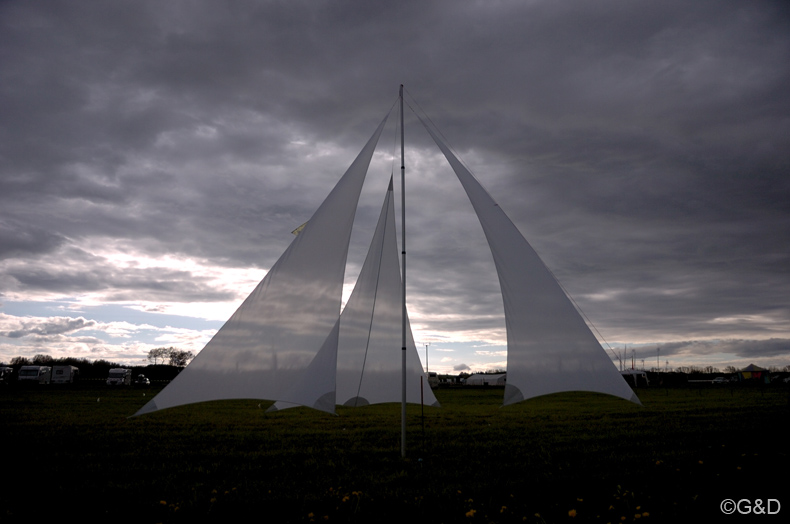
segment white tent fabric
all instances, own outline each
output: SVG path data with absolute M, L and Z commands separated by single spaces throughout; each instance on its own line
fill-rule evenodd
M 613 395 L 642 404 L 622 377 L 564 291 L 540 258 L 500 207 L 429 126 L 422 122 L 447 159 L 466 191 L 481 224 L 493 255 L 504 303 L 508 350 L 507 367 L 507 383 L 505 387 L 504 406 L 533 397 L 564 391 L 591 391 Z
M 332 191 L 261 282 L 190 364 L 160 393 L 138 411 L 136 415 L 180 405 L 212 400 L 249 398 L 277 400 L 299 379 L 321 348 L 327 345 L 336 347 L 338 330 L 334 329 L 339 318 L 345 267 L 352 226 L 362 186 L 374 151 L 386 121 L 386 116 L 373 135 Z M 334 406 L 334 400 L 326 397 L 334 392 L 334 369 L 320 371 L 328 374 L 311 382 L 307 405 Z
M 398 259 L 392 179 L 389 186 L 376 229 L 366 258 L 353 291 L 340 318 L 339 327 L 339 342 L 336 348 L 336 404 L 352 406 L 401 401 L 402 373 L 401 360 L 402 314 L 400 269 Z M 440 406 L 429 386 L 417 353 L 411 330 L 407 321 L 407 403 L 420 403 L 422 386 L 424 403 L 433 406 Z M 297 383 L 269 409 L 276 410 L 302 405 L 317 407 L 303 401 L 310 373 L 306 373 L 303 380 Z M 315 359 L 328 365 L 332 355 L 332 348 L 326 345 Z
M 295 407 L 304 406 L 334 414 L 336 402 L 336 368 L 340 320 L 339 317 L 330 333 L 325 340 L 321 348 L 307 367 L 288 387 L 286 391 L 279 396 L 279 400 L 267 409 L 267 413 Z
M 370 249 L 354 289 L 341 316 L 337 368 L 337 404 L 353 406 L 390 402 L 400 402 L 402 397 L 402 283 L 398 257 L 392 184 L 391 180 Z M 410 325 L 407 318 L 407 337 L 406 402 L 420 403 L 421 378 L 425 405 L 436 406 L 440 405 L 429 386 L 416 349 Z

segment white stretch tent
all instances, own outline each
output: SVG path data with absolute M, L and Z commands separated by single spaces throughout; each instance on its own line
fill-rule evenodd
M 277 400 L 301 377 L 322 347 L 337 345 L 337 323 L 339 318 L 346 261 L 352 226 L 362 186 L 374 151 L 386 120 L 386 116 L 361 152 L 303 229 L 254 290 L 191 363 L 161 392 L 138 411 L 137 415 L 184 404 L 213 400 L 247 398 Z M 316 374 L 301 398 L 303 404 L 330 411 L 334 410 L 335 376 L 333 367 Z
M 508 350 L 507 365 L 508 376 L 503 404 L 508 405 L 528 398 L 564 391 L 594 391 L 613 395 L 642 404 L 622 377 L 555 278 L 505 213 L 465 166 L 457 158 L 431 128 L 423 122 L 427 130 L 447 159 L 467 193 L 483 229 L 494 259 L 504 303 Z
M 392 179 L 381 212 L 374 238 L 352 294 L 341 316 L 339 348 L 337 362 L 337 403 L 349 406 L 401 401 L 401 370 L 402 281 L 398 259 Z M 418 355 L 409 322 L 407 317 L 407 403 L 421 403 L 420 391 L 422 386 L 425 404 L 435 406 L 439 404 L 429 386 Z
M 362 406 L 371 404 L 401 401 L 402 390 L 401 345 L 402 314 L 401 279 L 398 259 L 392 179 L 389 186 L 369 250 L 353 291 L 340 317 L 339 326 L 339 341 L 336 347 L 325 346 L 316 357 L 316 361 L 297 383 L 272 406 L 270 412 L 305 404 L 303 398 L 315 374 L 322 372 L 326 366 L 334 366 L 336 356 L 336 403 L 347 406 Z M 423 372 L 410 327 L 407 321 L 407 403 L 421 403 L 421 398 L 427 406 L 439 406 Z
M 175 406 L 209 400 L 249 398 L 275 400 L 275 410 L 300 404 L 333 413 L 336 402 L 351 405 L 395 401 L 391 390 L 401 350 L 395 341 L 395 358 L 389 361 L 389 339 L 401 329 L 400 288 L 391 186 L 387 196 L 371 249 L 342 320 L 340 313 L 342 287 L 351 229 L 364 178 L 387 117 L 307 224 L 251 294 L 184 371 L 135 415 Z M 496 202 L 427 124 L 426 128 L 451 165 L 471 201 L 492 252 L 503 296 L 508 348 L 508 370 L 504 404 L 561 391 L 591 391 L 609 394 L 639 403 L 638 398 L 623 379 L 555 278 Z M 407 401 L 418 402 L 416 382 L 423 375 L 409 326 L 407 333 Z M 438 404 L 429 387 L 425 387 L 427 405 Z

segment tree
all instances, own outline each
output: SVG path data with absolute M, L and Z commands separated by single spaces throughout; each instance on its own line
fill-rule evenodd
M 52 356 L 42 354 L 38 354 L 33 357 L 32 361 L 33 365 L 37 365 L 41 366 L 50 365 L 52 364 L 54 360 Z
M 178 350 L 174 348 L 170 348 L 171 350 L 169 354 L 169 361 L 170 365 L 178 367 L 185 367 L 188 363 L 194 356 L 193 352 L 185 350 Z
M 153 349 L 148 352 L 147 359 L 155 365 L 160 364 L 158 363 L 164 364 L 166 360 L 170 357 L 171 352 L 176 349 L 171 347 L 167 348 L 161 347 Z
M 173 366 L 180 367 L 186 366 L 191 359 L 195 356 L 193 352 L 170 347 L 155 348 L 149 351 L 147 359 L 155 365 L 168 363 Z

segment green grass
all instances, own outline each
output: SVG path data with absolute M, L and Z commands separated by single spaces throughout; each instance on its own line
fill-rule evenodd
M 557 394 L 501 408 L 502 389 L 441 389 L 435 392 L 443 408 L 425 408 L 424 432 L 418 406 L 408 406 L 408 458 L 400 458 L 400 405 L 338 408 L 338 417 L 303 408 L 265 414 L 270 401 L 223 401 L 181 407 L 127 419 L 157 391 L 84 386 L 78 388 L 50 387 L 5 390 L 0 395 L 6 476 L 10 485 L 2 490 L 0 521 L 24 522 L 32 509 L 67 504 L 86 522 L 116 516 L 135 522 L 238 521 L 253 512 L 259 522 L 602 522 L 679 522 L 690 516 L 714 523 L 721 515 L 717 506 L 723 498 L 776 498 L 790 508 L 785 489 L 767 479 L 771 472 L 787 472 L 786 422 L 788 413 L 788 389 L 775 387 L 757 388 L 639 389 L 643 408 L 613 397 L 593 394 Z

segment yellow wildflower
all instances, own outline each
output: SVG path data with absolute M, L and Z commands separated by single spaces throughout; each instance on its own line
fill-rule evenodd
M 474 517 L 476 510 L 474 509 L 470 509 L 465 515 L 470 518 Z
M 571 517 L 575 517 L 577 514 L 576 510 L 574 509 L 570 509 L 572 510 L 568 511 L 568 515 Z

